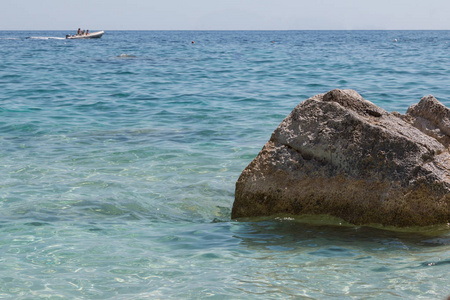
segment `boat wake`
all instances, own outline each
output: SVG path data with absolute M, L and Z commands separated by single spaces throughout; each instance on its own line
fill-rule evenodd
M 46 40 L 52 39 L 59 40 L 64 40 L 67 38 L 61 37 L 28 37 L 28 39 Z

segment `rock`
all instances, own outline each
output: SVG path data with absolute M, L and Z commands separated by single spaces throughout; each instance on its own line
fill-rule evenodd
M 411 106 L 408 110 L 404 119 L 423 132 L 435 138 L 445 146 L 448 148 L 450 144 L 450 110 L 439 102 L 437 99 L 432 96 L 422 97 L 420 102 Z
M 236 184 L 235 200 L 232 211 L 232 218 L 276 215 L 281 214 L 297 215 L 310 214 L 323 214 L 335 216 L 354 224 L 378 224 L 398 226 L 420 226 L 450 222 L 450 155 L 448 146 L 450 139 L 450 110 L 441 104 L 432 96 L 423 98 L 419 103 L 410 107 L 406 115 L 388 112 L 365 100 L 354 90 L 334 90 L 313 97 L 299 104 L 281 123 L 258 155 L 242 173 Z

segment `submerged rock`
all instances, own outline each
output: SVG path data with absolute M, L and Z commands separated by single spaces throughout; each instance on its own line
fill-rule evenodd
M 425 97 L 417 104 L 410 107 L 406 115 L 388 112 L 365 100 L 354 90 L 334 90 L 324 94 L 315 96 L 299 104 L 281 123 L 258 155 L 242 173 L 236 184 L 235 200 L 232 211 L 232 218 L 289 214 L 293 215 L 312 214 L 325 214 L 335 216 L 355 224 L 378 224 L 398 226 L 426 225 L 448 223 L 450 218 L 450 110 L 441 104 L 433 96 Z

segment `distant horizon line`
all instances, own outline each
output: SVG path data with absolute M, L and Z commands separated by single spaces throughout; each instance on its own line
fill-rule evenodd
M 114 31 L 450 31 L 450 29 L 95 29 L 93 30 Z M 76 31 L 77 29 L 24 29 L 0 29 L 0 31 Z

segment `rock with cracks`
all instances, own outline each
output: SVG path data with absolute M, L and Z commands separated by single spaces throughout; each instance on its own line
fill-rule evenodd
M 364 99 L 354 90 L 335 90 L 312 97 L 299 104 L 281 123 L 258 155 L 242 173 L 236 184 L 235 200 L 232 211 L 232 218 L 279 215 L 332 215 L 354 224 L 378 224 L 398 226 L 419 226 L 448 223 L 450 219 L 450 111 L 432 96 L 425 97 L 417 104 L 411 106 L 405 115 L 390 113 Z

